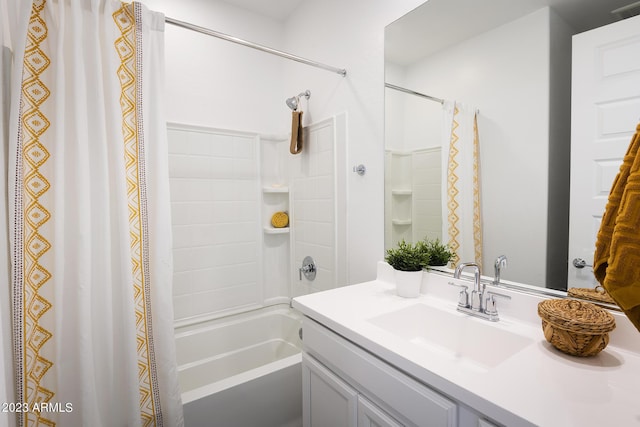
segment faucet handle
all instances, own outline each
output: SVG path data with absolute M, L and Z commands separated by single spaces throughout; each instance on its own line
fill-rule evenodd
M 505 295 L 497 292 L 487 291 L 488 296 L 486 300 L 485 313 L 490 316 L 495 316 L 495 320 L 499 320 L 497 318 L 498 313 L 496 304 L 495 297 L 505 298 L 510 300 L 512 296 Z
M 466 285 L 459 284 L 449 281 L 448 284 L 454 286 L 459 287 L 464 289 L 460 291 L 459 296 L 458 306 L 460 307 L 467 308 L 469 307 L 469 301 L 468 286 Z

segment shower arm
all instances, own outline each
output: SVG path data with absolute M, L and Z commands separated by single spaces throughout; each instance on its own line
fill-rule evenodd
M 287 106 L 293 111 L 297 111 L 300 97 L 304 97 L 308 100 L 309 99 L 311 95 L 310 90 L 305 90 L 307 91 L 302 92 L 297 95 L 290 98 L 289 98 L 285 101 Z

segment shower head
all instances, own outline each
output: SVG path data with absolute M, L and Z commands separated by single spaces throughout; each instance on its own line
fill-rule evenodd
M 298 107 L 299 103 L 299 99 L 300 97 L 304 97 L 309 100 L 311 94 L 309 90 L 304 91 L 306 92 L 302 92 L 296 96 L 289 98 L 286 100 L 286 104 L 292 111 L 296 111 Z
M 286 100 L 286 104 L 292 111 L 296 111 L 298 106 L 299 100 L 300 99 L 296 96 L 289 98 Z

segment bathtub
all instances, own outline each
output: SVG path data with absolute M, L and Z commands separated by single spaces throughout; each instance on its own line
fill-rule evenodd
M 176 345 L 178 368 L 186 427 L 298 427 L 302 425 L 301 342 L 299 335 L 301 316 L 287 305 L 280 305 L 231 316 L 188 327 L 182 327 L 176 330 Z

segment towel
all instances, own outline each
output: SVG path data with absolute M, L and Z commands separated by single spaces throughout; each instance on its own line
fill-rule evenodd
M 302 151 L 303 147 L 303 137 L 302 116 L 303 112 L 293 111 L 292 114 L 292 126 L 291 133 L 290 154 L 298 154 Z
M 637 128 L 612 187 L 597 237 L 594 258 L 594 273 L 597 279 L 640 332 L 640 150 L 640 123 Z

